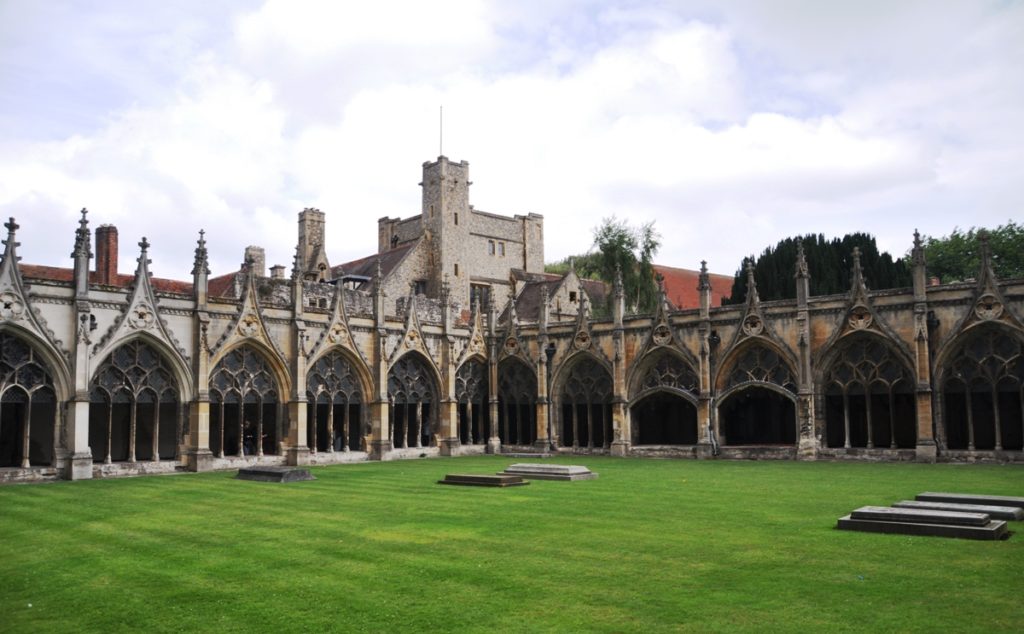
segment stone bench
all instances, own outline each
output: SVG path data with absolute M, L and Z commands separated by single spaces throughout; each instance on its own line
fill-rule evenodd
M 447 474 L 444 479 L 437 481 L 441 484 L 467 486 L 502 487 L 520 486 L 530 484 L 520 476 L 509 475 L 469 474 Z
M 981 540 L 991 540 L 1002 539 L 1008 535 L 1005 521 L 992 519 L 985 513 L 966 513 L 949 511 L 868 506 L 860 508 L 837 520 L 837 528 L 844 530 L 911 535 L 952 537 Z
M 271 482 L 284 483 L 313 480 L 317 479 L 306 469 L 290 467 L 264 466 L 253 466 L 239 469 L 236 479 L 264 482 Z
M 892 507 L 913 509 L 936 510 L 960 512 L 971 512 L 988 514 L 991 518 L 1012 521 L 1019 521 L 1024 520 L 1024 509 L 1010 506 L 1001 506 L 970 504 L 909 500 L 894 503 Z
M 577 465 L 544 464 L 530 463 L 518 463 L 509 466 L 497 475 L 513 475 L 522 477 L 527 479 L 568 481 L 596 479 L 599 475 L 591 471 L 586 467 Z
M 927 492 L 916 495 L 914 500 L 921 501 L 982 505 L 1005 506 L 1024 508 L 1024 497 L 951 493 Z

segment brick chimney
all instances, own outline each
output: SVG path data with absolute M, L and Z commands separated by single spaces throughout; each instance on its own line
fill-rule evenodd
M 108 224 L 97 226 L 95 231 L 96 251 L 96 270 L 99 284 L 111 285 L 116 282 L 118 267 L 118 232 L 116 226 Z

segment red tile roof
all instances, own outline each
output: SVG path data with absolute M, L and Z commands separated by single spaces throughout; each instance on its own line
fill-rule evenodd
M 73 281 L 73 269 L 67 268 L 27 264 L 18 264 L 22 277 L 69 283 Z M 188 282 L 158 278 L 151 278 L 151 284 L 156 291 L 185 294 L 192 295 L 193 285 Z M 134 282 L 134 275 L 128 275 L 118 274 L 109 286 L 120 288 L 126 288 Z M 89 273 L 90 284 L 99 284 L 99 273 L 93 271 Z
M 676 308 L 681 309 L 700 308 L 700 297 L 697 289 L 699 281 L 699 271 L 670 267 L 656 264 L 653 267 L 655 272 L 663 277 L 667 298 Z M 734 276 L 708 273 L 712 289 L 711 294 L 711 307 L 721 306 L 723 298 L 728 298 L 731 294 Z

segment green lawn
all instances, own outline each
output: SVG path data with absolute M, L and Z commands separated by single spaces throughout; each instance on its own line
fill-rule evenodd
M 577 482 L 538 482 L 508 490 L 435 485 L 448 472 L 494 473 L 514 461 L 500 456 L 354 464 L 311 469 L 319 480 L 285 485 L 236 481 L 232 472 L 0 487 L 0 630 L 5 631 L 458 631 L 501 632 L 511 631 L 842 630 L 1019 630 L 1024 589 L 1024 533 L 999 543 L 835 531 L 836 518 L 863 504 L 886 505 L 928 489 L 1024 496 L 1024 470 L 1019 466 L 633 460 L 585 457 L 558 460 L 591 467 L 601 478 Z

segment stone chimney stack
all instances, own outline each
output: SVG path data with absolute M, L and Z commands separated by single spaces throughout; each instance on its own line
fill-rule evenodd
M 271 274 L 271 278 L 277 280 L 285 280 L 285 266 L 277 264 L 270 268 Z
M 266 277 L 265 252 L 264 248 L 257 246 L 251 245 L 246 247 L 243 262 L 247 262 L 252 261 L 252 271 L 256 277 Z
M 118 231 L 115 225 L 105 224 L 97 227 L 95 231 L 96 247 L 96 270 L 99 284 L 107 285 L 115 283 L 118 270 Z

